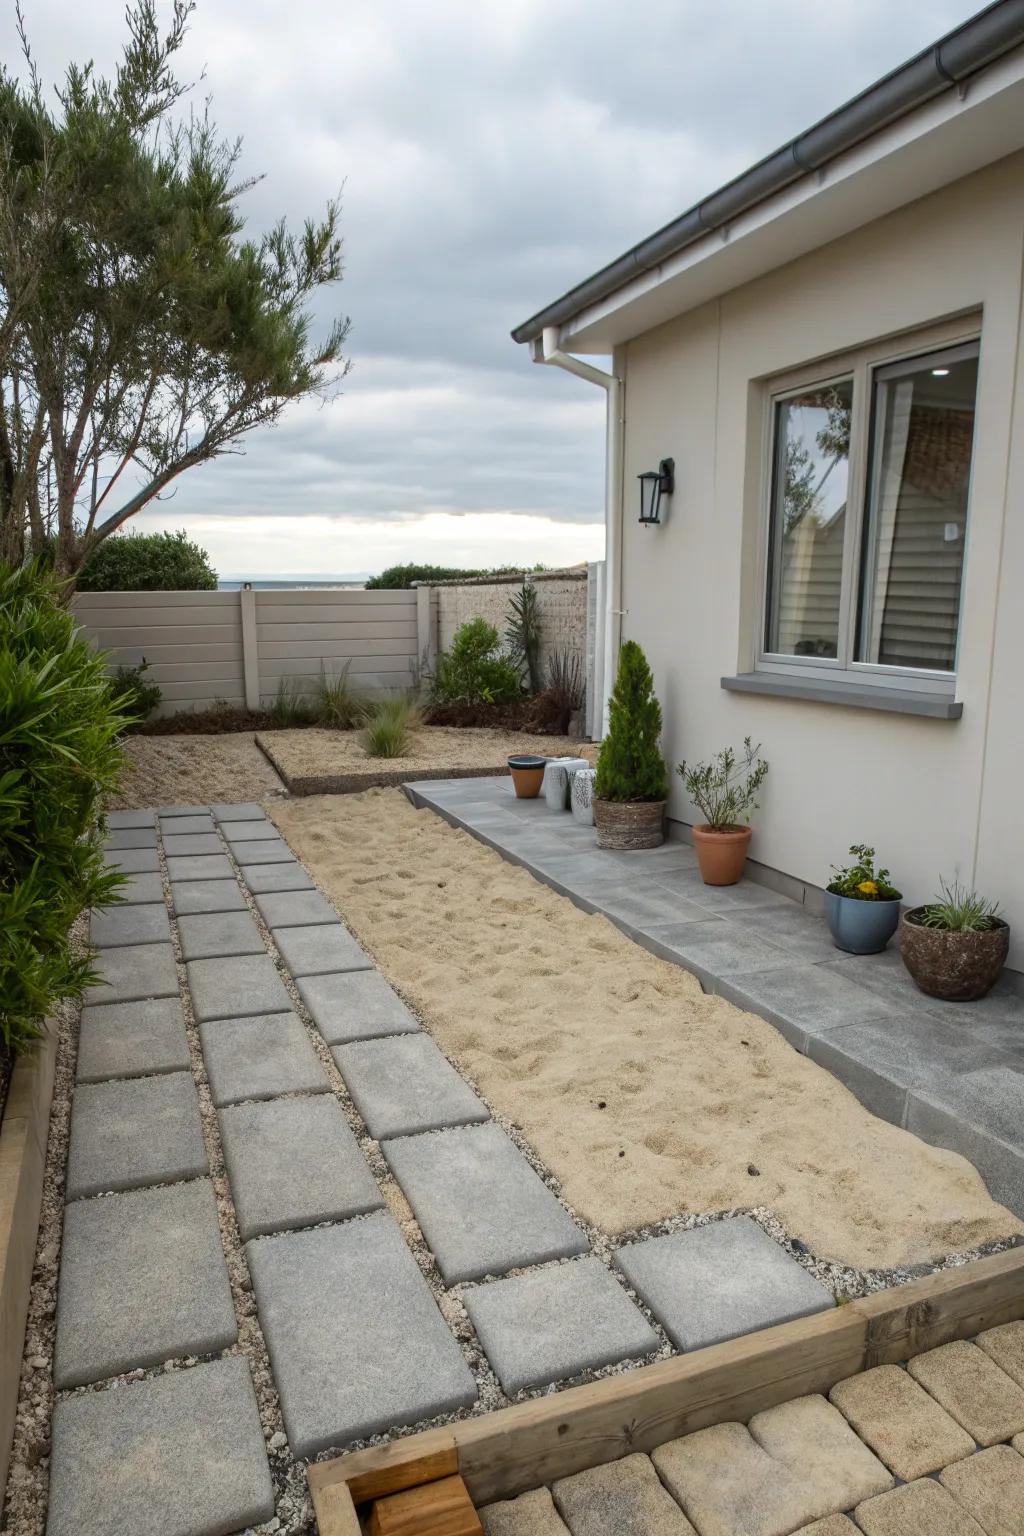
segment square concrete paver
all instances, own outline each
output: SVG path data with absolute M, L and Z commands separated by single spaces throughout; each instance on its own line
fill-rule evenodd
M 187 881 L 235 879 L 235 873 L 225 853 L 206 855 L 187 855 L 169 856 L 166 861 L 168 877 L 171 882 Z
M 292 976 L 296 978 L 310 975 L 372 969 L 373 962 L 349 932 L 339 922 L 332 925 L 320 924 L 272 929 L 272 938 Z
M 620 1361 L 639 1358 L 661 1348 L 661 1340 L 615 1279 L 597 1259 L 586 1258 L 469 1289 L 462 1297 L 485 1350 L 507 1394 L 512 1395 L 528 1387 L 542 1386 Z
M 418 1021 L 376 969 L 356 972 L 323 974 L 299 979 L 296 984 L 305 1006 L 328 1044 L 341 1044 L 355 1040 L 415 1032 L 420 1028 Z
M 171 938 L 168 913 L 164 902 L 159 903 L 131 904 L 92 911 L 90 922 L 90 941 L 98 948 L 106 948 L 156 943 L 170 943 Z
M 157 845 L 157 836 L 155 827 L 112 829 L 105 840 L 105 849 L 116 850 L 148 848 L 155 849 Z
M 233 1019 L 220 1019 L 199 1025 L 201 1041 L 214 1105 L 221 1105 L 294 1093 L 317 1093 L 326 1091 L 329 1085 L 325 1072 L 300 1021 L 292 1012 Z
M 383 1199 L 340 1107 L 331 1094 L 309 1098 L 280 1099 L 225 1107 L 220 1114 L 222 1137 L 242 1240 L 290 1228 L 312 1226 L 324 1221 L 345 1219 L 382 1207 Z
M 834 1514 L 814 1522 L 799 1529 L 793 1536 L 859 1536 L 858 1529 L 846 1514 Z
M 214 803 L 210 809 L 218 823 L 257 820 L 265 815 L 264 809 L 258 802 L 244 802 L 240 803 Z
M 161 875 L 157 872 L 129 874 L 118 893 L 123 904 L 154 904 L 163 902 L 163 887 Z
M 216 830 L 215 822 L 210 814 L 161 819 L 160 828 L 163 837 L 174 836 L 206 834 L 214 834 Z
M 784 1536 L 810 1521 L 838 1511 L 809 1484 L 765 1453 L 741 1423 L 722 1423 L 667 1443 L 652 1451 L 652 1460 L 664 1484 L 685 1510 L 702 1536 Z
M 258 818 L 241 821 L 228 822 L 223 825 L 223 833 L 230 843 L 278 839 L 280 835 L 273 822 L 262 816 Z
M 1016 1321 L 987 1330 L 978 1336 L 976 1342 L 994 1361 L 997 1365 L 1019 1385 L 1024 1387 L 1024 1322 Z
M 112 947 L 102 950 L 95 963 L 95 969 L 100 981 L 86 992 L 86 1002 L 91 1005 L 178 995 L 178 980 L 171 942 Z
M 353 1100 L 374 1139 L 408 1135 L 427 1130 L 489 1120 L 489 1110 L 427 1035 L 416 1033 L 334 1047 L 332 1052 Z
M 338 1226 L 259 1239 L 246 1247 L 260 1319 L 268 1346 L 292 1452 L 305 1457 L 401 1425 L 470 1406 L 476 1399 L 476 1384 L 398 1227 L 389 1215 L 382 1212 Z
M 261 840 L 248 840 L 231 843 L 232 854 L 241 867 L 272 863 L 289 863 L 294 861 L 294 855 L 286 843 L 278 837 Z
M 110 1191 L 195 1178 L 208 1172 L 195 1086 L 189 1072 L 176 1072 L 152 1077 L 79 1085 L 74 1093 L 67 1175 L 67 1198 L 71 1200 Z
M 211 913 L 246 910 L 245 898 L 234 876 L 228 879 L 211 879 L 172 883 L 171 888 L 172 905 L 177 916 L 202 913 Z
M 58 1402 L 54 1410 L 47 1536 L 222 1536 L 264 1522 L 274 1515 L 274 1495 L 248 1361 L 237 1356 L 101 1392 L 81 1394 Z
M 144 827 L 155 827 L 156 823 L 155 811 L 144 809 L 138 810 L 116 810 L 108 812 L 106 818 L 108 826 L 111 830 Z
M 298 861 L 292 860 L 284 863 L 260 865 L 248 865 L 243 870 L 243 877 L 250 891 L 254 894 L 273 891 L 313 889 L 313 880 Z
M 994 1363 L 988 1354 L 971 1342 L 958 1340 L 916 1356 L 908 1364 L 909 1374 L 983 1447 L 1007 1440 L 1024 1430 L 1024 1390 Z
M 695 1528 L 663 1485 L 648 1456 L 634 1454 L 556 1481 L 552 1489 L 555 1505 L 574 1536 L 696 1536 Z
M 180 999 L 176 997 L 84 1007 L 81 1015 L 77 1064 L 78 1082 L 97 1082 L 118 1077 L 131 1077 L 189 1069 L 190 1059 Z
M 331 923 L 338 924 L 338 914 L 327 900 L 320 892 L 315 889 L 264 893 L 256 896 L 256 905 L 264 921 L 270 929 Z
M 183 956 L 186 961 L 207 958 L 266 954 L 266 947 L 253 918 L 247 910 L 183 915 L 177 920 Z
M 906 1372 L 896 1365 L 882 1365 L 838 1383 L 829 1392 L 829 1400 L 840 1409 L 860 1437 L 897 1477 L 907 1482 L 926 1476 L 974 1452 L 976 1442 Z
M 210 815 L 210 807 L 205 805 L 166 805 L 157 808 L 157 815 L 161 822 L 165 819 Z
M 138 849 L 107 849 L 104 853 L 104 863 L 108 868 L 119 870 L 124 873 L 157 873 L 160 867 L 158 853 L 155 847 Z
M 190 961 L 186 968 L 196 1021 L 291 1011 L 290 1000 L 272 959 L 266 954 Z
M 1009 1445 L 996 1445 L 945 1469 L 939 1475 L 939 1480 L 962 1508 L 968 1510 L 981 1524 L 988 1535 L 1007 1536 L 1011 1533 L 1024 1531 L 1024 1458 Z
M 747 1426 L 756 1443 L 797 1477 L 815 1487 L 826 1505 L 831 1500 L 836 1513 L 890 1489 L 895 1482 L 891 1473 L 861 1441 L 840 1412 L 821 1395 L 812 1395 L 796 1399 L 754 1415 Z
M 182 856 L 207 856 L 223 854 L 224 844 L 216 832 L 180 835 L 163 832 L 164 851 L 168 858 Z
M 854 1513 L 856 1521 L 865 1536 L 988 1536 L 982 1526 L 954 1500 L 947 1490 L 931 1479 L 923 1479 L 879 1496 L 858 1506 Z
M 212 1184 L 205 1179 L 166 1188 L 137 1190 L 70 1204 L 66 1210 L 58 1296 L 55 1383 L 60 1389 L 102 1380 L 127 1370 L 154 1365 L 171 1358 L 214 1352 L 235 1342 L 237 1329 Z
M 557 1513 L 551 1494 L 547 1488 L 537 1488 L 512 1499 L 498 1502 L 482 1508 L 478 1512 L 485 1536 L 569 1536 L 568 1529 Z
M 680 1350 L 691 1350 L 830 1308 L 835 1302 L 823 1286 L 747 1217 L 737 1217 L 625 1246 L 616 1253 L 614 1262 Z
M 382 1151 L 409 1201 L 447 1284 L 501 1274 L 509 1270 L 588 1251 L 587 1239 L 519 1151 L 498 1127 L 492 1123 L 383 1142 Z

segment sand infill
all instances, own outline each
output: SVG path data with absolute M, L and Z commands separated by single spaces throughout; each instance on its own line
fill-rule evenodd
M 459 1064 L 496 1111 L 517 1126 L 558 1180 L 568 1204 L 609 1234 L 632 1229 L 678 1214 L 765 1205 L 819 1256 L 867 1269 L 925 1262 L 1021 1231 L 1021 1222 L 992 1200 L 972 1165 L 870 1115 L 829 1073 L 798 1053 L 766 1022 L 702 991 L 693 976 L 630 942 L 603 917 L 589 915 L 430 811 L 415 811 L 400 790 L 378 790 L 355 796 L 310 798 L 273 805 L 269 814 L 388 976 L 419 1012 L 439 1045 Z
M 128 763 L 122 781 L 121 792 L 109 800 L 112 808 L 148 808 L 161 805 L 262 800 L 285 793 L 284 785 L 255 742 L 253 734 L 235 733 L 209 736 L 193 735 L 131 736 L 124 743 Z

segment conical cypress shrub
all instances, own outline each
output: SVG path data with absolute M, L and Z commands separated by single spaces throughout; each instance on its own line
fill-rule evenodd
M 664 800 L 667 796 L 667 771 L 659 746 L 662 718 L 660 705 L 654 693 L 652 674 L 641 647 L 635 641 L 626 641 L 621 648 L 617 678 L 610 702 L 609 730 L 600 747 L 595 784 L 596 798 L 616 802 L 647 802 Z

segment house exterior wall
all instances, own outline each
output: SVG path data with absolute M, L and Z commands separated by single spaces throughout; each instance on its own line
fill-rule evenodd
M 754 736 L 772 765 L 754 827 L 753 859 L 820 888 L 853 841 L 872 843 L 911 903 L 929 898 L 940 874 L 974 880 L 1003 907 L 1016 932 L 1010 963 L 1024 970 L 1024 807 L 1020 790 L 1024 757 L 1024 443 L 1020 323 L 1024 242 L 1024 155 L 1015 155 L 631 341 L 615 357 L 627 381 L 622 576 L 623 637 L 641 642 L 651 662 L 665 714 L 664 748 L 671 766 Z M 753 669 L 761 610 L 757 550 L 766 497 L 760 441 L 766 379 L 824 357 L 980 309 L 983 318 L 957 689 L 963 718 L 949 721 L 724 691 L 719 678 Z M 663 528 L 640 528 L 636 475 L 669 455 L 676 460 L 676 491 Z M 695 817 L 674 774 L 669 814 L 686 823 Z

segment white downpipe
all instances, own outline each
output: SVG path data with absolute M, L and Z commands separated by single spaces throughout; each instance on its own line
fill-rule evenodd
M 601 715 L 601 735 L 607 733 L 610 694 L 613 689 L 621 628 L 621 596 L 622 469 L 624 435 L 623 382 L 616 374 L 608 373 L 561 350 L 558 345 L 558 330 L 552 327 L 544 330 L 542 340 L 542 362 L 561 368 L 606 390 L 606 448 L 604 608 L 601 627 L 602 648 L 601 671 L 602 708 Z

